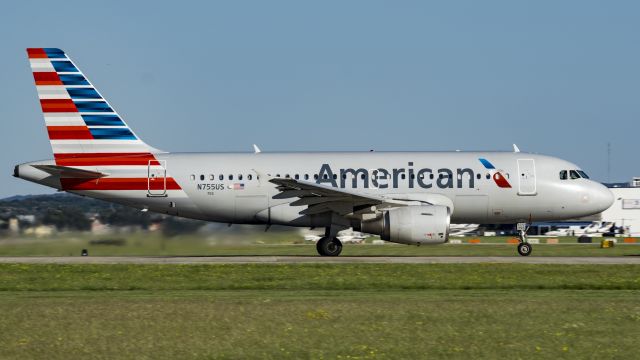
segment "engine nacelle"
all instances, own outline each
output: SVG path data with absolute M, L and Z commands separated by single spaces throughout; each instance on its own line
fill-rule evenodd
M 410 206 L 394 208 L 385 212 L 381 217 L 371 220 L 361 222 L 359 231 L 373 234 L 380 235 L 381 239 L 392 242 L 417 245 L 422 244 L 435 244 L 447 242 L 449 237 L 450 217 L 450 211 L 448 207 L 437 205 L 422 205 L 420 206 Z

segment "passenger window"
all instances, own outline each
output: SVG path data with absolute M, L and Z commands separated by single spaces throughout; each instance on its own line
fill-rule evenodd
M 401 179 L 403 180 L 406 179 L 406 174 L 402 173 L 401 175 Z
M 304 177 L 305 180 L 309 180 L 309 175 L 307 174 L 305 174 Z
M 314 179 L 317 180 L 318 178 L 318 174 L 314 174 Z
M 215 180 L 215 176 L 212 174 L 210 174 L 210 179 L 211 181 Z
M 195 181 L 196 177 L 193 173 L 190 177 L 192 181 Z
M 248 174 L 247 177 L 248 180 L 252 180 L 252 175 L 250 174 Z
M 295 180 L 299 180 L 300 176 L 299 178 L 299 174 L 295 174 L 294 176 Z
M 219 180 L 222 180 L 220 181 L 224 180 L 224 175 L 222 174 L 219 175 Z
M 202 175 L 200 175 L 200 180 L 203 181 L 205 180 L 205 175 L 200 174 Z
M 333 178 L 334 180 L 337 179 L 337 174 L 333 174 Z
M 241 174 L 238 175 L 238 180 L 242 180 L 243 179 L 243 175 Z
M 285 178 L 289 179 L 291 177 L 289 176 L 291 175 L 287 174 L 286 173 Z
M 366 176 L 365 174 L 361 174 L 361 179 L 364 180 L 365 180 Z
M 486 177 L 487 180 L 490 179 L 490 174 L 488 173 L 487 172 Z
M 476 177 L 477 177 L 478 181 L 479 180 L 481 179 L 481 175 L 479 172 Z
M 567 171 L 565 170 L 561 170 L 559 174 L 560 180 L 567 180 Z
M 574 170 L 570 170 L 569 175 L 570 173 L 570 178 L 572 179 L 576 179 L 580 178 L 579 174 Z
M 233 176 L 231 173 L 228 177 L 229 180 L 233 180 Z

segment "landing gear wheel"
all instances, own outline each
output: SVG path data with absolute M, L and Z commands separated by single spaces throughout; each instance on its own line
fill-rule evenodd
M 532 245 L 526 242 L 521 242 L 523 243 L 518 244 L 517 250 L 520 255 L 523 256 L 528 256 L 530 255 L 532 251 Z
M 322 256 L 337 256 L 341 253 L 342 249 L 342 243 L 336 237 L 330 238 L 332 237 L 322 237 L 316 244 L 317 252 Z

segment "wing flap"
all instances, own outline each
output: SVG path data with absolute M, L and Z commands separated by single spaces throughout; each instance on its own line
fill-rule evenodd
M 268 181 L 277 185 L 277 187 L 281 192 L 275 195 L 273 199 L 280 199 L 299 198 L 289 204 L 293 206 L 309 206 L 300 212 L 301 215 L 311 215 L 332 212 L 342 215 L 354 214 L 354 210 L 372 207 L 383 203 L 384 199 L 374 195 L 358 193 L 343 189 L 338 189 L 310 182 L 285 178 L 275 178 Z
M 350 201 L 350 197 L 329 197 L 313 196 L 308 197 L 302 197 L 297 200 L 292 202 L 291 205 L 294 206 L 314 205 L 327 202 L 344 201 Z

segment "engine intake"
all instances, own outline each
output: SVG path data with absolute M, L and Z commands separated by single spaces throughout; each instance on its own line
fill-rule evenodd
M 372 220 L 362 221 L 358 230 L 367 233 L 378 235 L 383 239 L 391 242 L 416 245 L 423 244 L 435 244 L 448 242 L 450 223 L 450 211 L 448 207 L 437 205 L 422 205 L 420 206 L 409 206 L 396 208 L 386 211 L 382 216 Z

